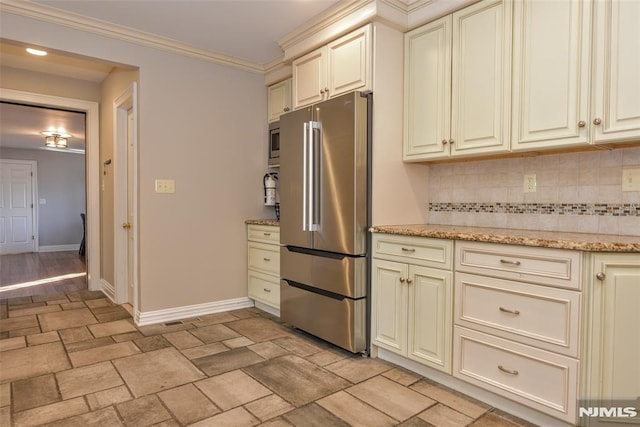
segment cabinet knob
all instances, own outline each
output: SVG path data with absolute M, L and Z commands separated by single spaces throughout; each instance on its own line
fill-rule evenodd
M 596 118 L 593 120 L 593 124 L 596 125 L 600 125 L 602 122 L 600 118 Z
M 412 279 L 408 278 L 406 280 L 407 284 L 411 284 L 413 282 Z
M 443 145 L 445 145 L 449 142 L 445 139 L 443 139 L 442 142 Z
M 405 278 L 401 277 L 400 276 L 399 280 L 402 284 L 403 283 L 405 282 Z
M 285 107 L 284 110 L 286 112 L 290 111 L 290 108 L 289 107 Z
M 454 144 L 454 139 L 449 139 L 449 144 Z
M 325 92 L 324 88 L 323 90 L 322 88 L 320 91 L 320 94 L 324 94 Z
M 580 127 L 581 128 L 586 126 L 586 122 L 582 120 L 578 122 L 578 127 Z
M 327 93 L 329 93 L 329 89 L 327 86 L 325 89 L 325 93 L 329 94 Z
M 597 272 L 599 273 L 596 273 L 596 278 L 600 281 L 604 281 L 606 277 L 605 273 L 601 272 Z

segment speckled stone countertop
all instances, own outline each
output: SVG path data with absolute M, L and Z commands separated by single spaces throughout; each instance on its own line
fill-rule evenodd
M 410 236 L 415 236 L 496 243 L 543 247 L 599 252 L 627 252 L 640 253 L 640 236 L 577 233 L 491 228 L 421 224 L 412 225 L 382 225 L 371 227 L 372 232 Z
M 245 224 L 258 225 L 277 226 L 281 225 L 280 224 L 279 220 L 273 219 L 247 219 L 249 220 L 245 220 Z

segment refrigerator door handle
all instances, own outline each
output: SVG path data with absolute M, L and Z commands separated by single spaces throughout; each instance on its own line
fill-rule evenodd
M 321 128 L 321 123 L 317 121 L 309 121 L 309 128 L 309 192 L 309 231 L 316 231 L 320 230 L 320 202 L 321 168 L 322 141 Z
M 308 158 L 308 150 L 310 131 L 309 133 L 310 126 L 310 122 L 304 122 L 303 133 L 303 184 L 302 191 L 303 189 L 302 212 L 302 219 L 303 231 L 309 231 L 308 206 L 309 195 L 308 194 L 308 165 L 309 167 Z

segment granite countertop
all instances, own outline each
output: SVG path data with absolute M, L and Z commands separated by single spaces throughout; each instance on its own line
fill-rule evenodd
M 279 220 L 275 219 L 247 219 L 249 220 L 245 220 L 245 224 L 258 225 L 277 226 L 281 225 L 280 224 Z
M 627 252 L 640 253 L 640 236 L 578 233 L 569 233 L 565 232 L 491 228 L 462 226 L 433 225 L 427 224 L 414 224 L 410 225 L 381 225 L 372 227 L 371 231 L 379 233 L 448 239 L 544 247 L 597 252 Z

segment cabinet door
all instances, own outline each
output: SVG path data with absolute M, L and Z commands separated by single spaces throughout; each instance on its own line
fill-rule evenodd
M 595 142 L 605 142 L 615 140 L 637 140 L 640 136 L 640 25 L 640 1 L 621 1 L 599 0 L 595 3 L 596 9 L 596 16 L 595 66 L 593 106 L 591 125 L 593 126 Z
M 453 14 L 452 78 L 451 149 L 451 156 L 503 152 L 509 150 L 510 128 L 509 124 L 511 88 L 511 8 L 512 2 L 499 0 L 484 0 Z
M 326 46 L 308 54 L 292 62 L 294 110 L 323 100 L 325 91 L 326 61 Z
M 589 318 L 585 330 L 587 369 L 587 397 L 596 400 L 636 399 L 640 394 L 640 317 L 640 259 L 638 254 L 612 254 L 593 254 L 593 268 L 588 279 L 590 306 L 585 310 Z
M 405 34 L 404 131 L 404 146 L 403 157 L 405 161 L 419 161 L 429 159 L 445 158 L 449 156 L 450 123 L 451 90 L 451 15 L 450 15 Z
M 328 85 L 325 89 L 328 93 L 329 97 L 333 97 L 356 89 L 364 90 L 370 88 L 371 76 L 371 26 L 368 25 L 328 44 L 327 49 L 328 73 Z
M 573 146 L 586 143 L 588 139 L 588 105 L 589 97 L 590 37 L 591 1 L 548 1 L 524 0 L 514 2 L 513 51 L 512 146 L 512 150 L 524 150 L 551 147 Z
M 407 298 L 406 279 L 408 275 L 408 265 L 400 263 L 374 259 L 373 264 L 372 293 L 372 340 L 374 344 L 397 353 L 404 355 L 406 350 L 407 322 L 406 304 Z
M 433 368 L 451 374 L 452 344 L 452 273 L 447 271 L 415 266 L 411 265 L 409 273 L 409 277 L 407 281 L 409 307 L 408 308 L 408 357 Z
M 270 123 L 279 120 L 281 114 L 290 111 L 291 107 L 291 79 L 288 79 L 268 87 L 268 122 Z

